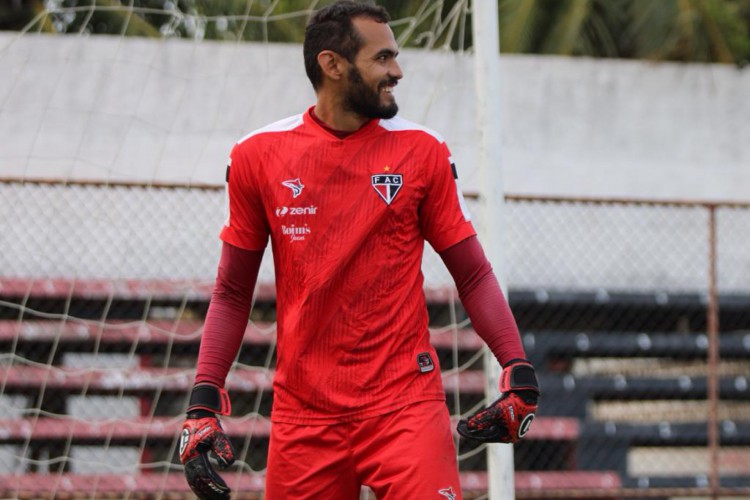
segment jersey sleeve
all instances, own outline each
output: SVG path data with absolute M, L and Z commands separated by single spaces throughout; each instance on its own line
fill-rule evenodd
M 257 182 L 246 153 L 236 144 L 232 151 L 226 173 L 226 206 L 227 216 L 220 235 L 221 240 L 225 242 L 245 250 L 261 250 L 265 248 L 268 240 L 269 230 Z
M 437 253 L 463 240 L 476 234 L 458 182 L 458 176 L 449 149 L 445 143 L 440 143 L 438 147 L 434 148 L 428 170 L 427 192 L 420 206 L 420 225 L 422 234 Z

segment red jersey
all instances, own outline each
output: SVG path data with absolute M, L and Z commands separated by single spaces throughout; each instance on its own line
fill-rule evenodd
M 300 424 L 326 424 L 358 420 L 383 414 L 415 402 L 445 398 L 437 358 L 430 343 L 421 264 L 425 239 L 439 252 L 475 234 L 460 192 L 447 146 L 436 133 L 403 119 L 373 120 L 342 140 L 316 123 L 309 109 L 306 114 L 294 116 L 253 132 L 237 143 L 232 152 L 227 178 L 229 215 L 220 237 L 227 243 L 248 250 L 262 250 L 270 237 L 274 258 L 277 298 L 277 360 L 272 421 Z

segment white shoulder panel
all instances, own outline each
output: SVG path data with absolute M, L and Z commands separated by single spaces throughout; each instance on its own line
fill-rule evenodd
M 290 131 L 300 126 L 303 122 L 303 114 L 296 114 L 298 115 L 291 116 L 267 125 L 248 134 L 242 138 L 237 143 L 239 144 L 254 136 L 262 133 Z
M 385 120 L 380 119 L 379 125 L 389 131 L 397 131 L 416 130 L 425 132 L 433 137 L 441 143 L 445 142 L 443 138 L 440 134 L 433 130 L 419 124 L 410 121 L 397 116 L 393 118 Z

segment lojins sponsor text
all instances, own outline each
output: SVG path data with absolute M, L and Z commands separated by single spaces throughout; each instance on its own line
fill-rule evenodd
M 298 226 L 293 224 L 288 226 L 284 225 L 281 226 L 282 232 L 285 235 L 290 237 L 290 241 L 301 241 L 306 239 L 304 238 L 312 232 L 309 226 L 306 224 L 302 226 Z

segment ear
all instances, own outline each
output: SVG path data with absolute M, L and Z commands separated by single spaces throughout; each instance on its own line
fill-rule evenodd
M 335 52 L 330 50 L 323 50 L 317 55 L 317 60 L 325 77 L 337 81 L 341 79 L 345 70 L 345 59 Z

